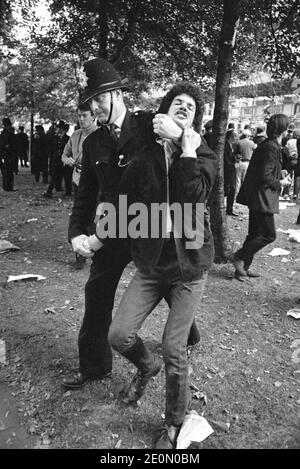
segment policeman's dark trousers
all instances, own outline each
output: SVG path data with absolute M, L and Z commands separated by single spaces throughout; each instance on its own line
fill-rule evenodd
M 131 260 L 128 245 L 125 246 L 125 242 L 121 247 L 117 242 L 110 246 L 105 246 L 96 253 L 93 259 L 90 271 L 90 275 L 85 287 L 85 312 L 78 338 L 79 356 L 79 369 L 82 374 L 89 376 L 99 376 L 112 370 L 112 355 L 111 348 L 108 342 L 108 332 L 112 318 L 112 311 L 117 287 L 120 278 L 125 267 Z M 199 333 L 195 323 L 193 324 L 188 341 L 188 345 L 195 345 L 199 340 Z
M 256 253 L 267 245 L 275 241 L 276 237 L 276 233 L 274 219 L 274 214 L 269 214 L 261 213 L 250 210 L 249 213 L 249 217 L 248 234 L 242 247 L 235 253 L 235 257 L 244 261 L 244 266 L 247 271 L 251 264 Z

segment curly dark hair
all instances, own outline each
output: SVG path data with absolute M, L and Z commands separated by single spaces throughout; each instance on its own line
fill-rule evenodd
M 201 91 L 199 87 L 190 83 L 186 81 L 180 81 L 173 86 L 162 99 L 158 112 L 159 113 L 167 114 L 172 102 L 177 95 L 186 94 L 194 99 L 196 106 L 195 117 L 193 122 L 194 130 L 200 133 L 202 119 L 203 115 L 204 105 Z

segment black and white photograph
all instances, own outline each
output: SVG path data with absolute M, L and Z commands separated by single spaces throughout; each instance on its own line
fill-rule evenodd
M 32 458 L 42 453 L 42 463 L 63 450 L 82 450 L 85 463 L 133 466 L 144 464 L 203 464 L 203 450 L 300 449 L 300 39 L 300 2 L 293 0 L 0 0 L 0 450 L 33 450 Z M 81 453 L 63 453 L 71 465 Z

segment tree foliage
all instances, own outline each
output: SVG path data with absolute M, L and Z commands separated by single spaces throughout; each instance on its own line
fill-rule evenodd
M 97 56 L 105 57 L 114 64 L 122 76 L 128 77 L 131 87 L 132 103 L 145 90 L 157 88 L 164 89 L 179 79 L 187 79 L 199 84 L 209 101 L 213 99 L 217 69 L 218 43 L 222 24 L 223 4 L 220 0 L 125 0 L 53 0 L 46 3 L 50 6 L 52 17 L 51 28 L 43 29 L 34 9 L 40 2 L 36 0 L 1 0 L 0 20 L 6 27 L 4 42 L 15 55 L 7 77 L 8 98 L 13 109 L 25 110 L 28 97 L 13 96 L 16 91 L 25 96 L 29 87 L 34 89 L 36 110 L 43 114 L 48 109 L 52 116 L 56 105 L 58 114 L 62 112 L 60 104 L 75 103 L 78 90 L 77 70 L 85 60 Z M 295 0 L 241 0 L 241 14 L 232 74 L 234 79 L 248 77 L 252 71 L 267 68 L 276 77 L 299 74 L 299 2 Z M 29 38 L 25 41 L 15 40 L 10 25 L 10 20 L 15 9 L 19 9 L 19 22 L 29 30 Z M 21 78 L 30 78 L 30 86 L 26 83 L 20 86 L 18 76 L 22 69 Z M 32 80 L 32 65 L 39 72 Z M 48 77 L 47 72 L 56 68 L 57 72 Z

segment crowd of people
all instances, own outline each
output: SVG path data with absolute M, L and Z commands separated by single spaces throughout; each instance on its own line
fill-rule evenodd
M 199 342 L 200 335 L 195 320 L 196 310 L 200 308 L 208 273 L 213 261 L 214 251 L 209 219 L 208 200 L 217 176 L 218 162 L 213 149 L 212 122 L 205 122 L 205 133 L 201 135 L 203 104 L 199 87 L 184 80 L 172 86 L 163 98 L 157 113 L 128 111 L 122 95 L 127 86 L 110 63 L 98 57 L 85 63 L 84 70 L 87 82 L 77 109 L 79 128 L 68 138 L 68 123 L 60 121 L 48 136 L 41 125 L 36 126 L 32 149 L 31 170 L 35 178 L 49 184 L 43 196 L 51 199 L 53 190 L 61 191 L 63 180 L 66 195 L 75 194 L 68 229 L 68 237 L 79 264 L 91 258 L 90 274 L 85 286 L 85 310 L 78 338 L 79 370 L 65 377 L 62 384 L 68 390 L 82 389 L 89 381 L 110 379 L 113 363 L 112 348 L 137 367 L 135 375 L 119 396 L 124 405 L 134 405 L 144 394 L 149 380 L 160 372 L 162 365 L 160 357 L 150 351 L 138 334 L 142 324 L 161 300 L 165 299 L 169 307 L 169 313 L 163 328 L 162 350 L 166 376 L 165 425 L 156 435 L 154 447 L 158 449 L 173 449 L 185 416 L 191 405 L 188 359 L 189 349 Z M 234 202 L 247 205 L 249 209 L 249 225 L 248 234 L 242 248 L 229 257 L 235 268 L 235 277 L 242 281 L 245 276 L 257 276 L 249 269 L 255 254 L 275 238 L 274 214 L 278 211 L 279 196 L 283 191 L 290 196 L 286 188 L 289 180 L 294 181 L 293 197 L 298 197 L 300 173 L 292 161 L 299 148 L 299 140 L 290 132 L 289 119 L 283 114 L 274 114 L 268 121 L 266 128 L 258 127 L 255 134 L 246 126 L 239 136 L 232 124 L 228 125 L 224 153 L 224 192 L 226 199 L 226 213 L 235 217 Z M 18 150 L 10 120 L 4 118 L 0 144 L 1 166 L 4 190 L 13 190 L 13 174 L 17 172 L 16 156 L 25 167 L 28 163 L 28 141 L 26 152 Z M 121 300 L 114 318 L 112 314 L 115 294 L 122 272 L 132 259 L 137 269 Z M 147 229 L 142 234 L 134 220 L 132 207 L 137 205 L 147 212 L 139 224 L 147 223 Z M 159 203 L 166 207 L 165 216 L 155 216 L 151 209 Z M 124 209 L 122 197 L 126 197 L 128 213 L 125 229 L 120 223 Z M 194 229 L 200 216 L 203 235 L 199 241 Z M 110 211 L 113 205 L 115 218 L 112 231 Z M 199 216 L 198 206 L 204 207 Z

